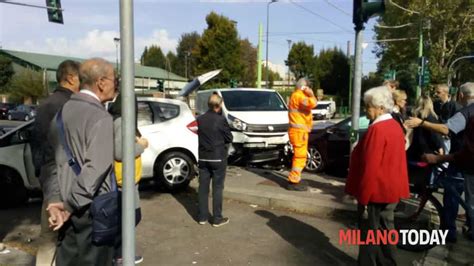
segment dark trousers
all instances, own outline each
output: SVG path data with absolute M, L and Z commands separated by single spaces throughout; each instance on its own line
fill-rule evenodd
M 364 219 L 364 206 L 359 205 L 359 227 L 361 230 L 361 238 L 366 239 L 368 230 L 389 230 L 394 229 L 394 210 L 397 204 L 398 203 L 387 204 L 373 203 L 369 203 L 366 208 L 368 215 L 367 219 Z M 397 247 L 393 245 L 360 245 L 359 248 L 358 264 L 363 266 L 378 265 L 396 265 L 396 253 Z
M 92 233 L 92 222 L 89 211 L 87 211 L 81 215 L 72 215 L 69 221 L 65 225 L 60 234 L 60 239 L 57 250 L 56 265 L 60 266 L 71 265 L 76 265 L 80 266 L 87 265 L 107 266 L 112 265 L 113 254 L 114 250 L 112 246 L 97 246 L 92 243 L 91 235 Z
M 442 229 L 448 229 L 448 239 L 455 240 L 457 235 L 456 221 L 459 209 L 460 202 L 462 194 L 464 190 L 464 181 L 462 178 L 462 174 L 458 173 L 457 175 L 449 175 L 446 177 L 441 179 L 442 186 L 444 187 L 443 206 L 443 215 L 444 224 L 442 225 Z
M 212 178 L 212 189 L 213 211 L 213 218 L 215 222 L 223 218 L 222 213 L 223 191 L 224 187 L 224 183 L 226 171 L 226 162 L 211 162 L 199 161 L 199 221 L 207 221 L 209 217 L 209 212 L 208 203 L 210 184 Z

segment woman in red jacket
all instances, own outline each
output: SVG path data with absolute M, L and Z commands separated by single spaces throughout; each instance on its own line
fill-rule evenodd
M 357 199 L 359 207 L 359 228 L 363 229 L 362 234 L 363 240 L 369 230 L 389 230 L 394 229 L 394 210 L 400 199 L 409 197 L 409 188 L 406 159 L 404 134 L 399 124 L 389 115 L 393 108 L 393 101 L 391 93 L 387 87 L 383 86 L 370 89 L 364 95 L 364 100 L 367 117 L 371 122 L 367 132 L 357 145 L 351 155 L 349 174 L 346 185 L 346 192 Z M 359 247 L 359 265 L 396 265 L 395 256 L 396 246 L 369 245 Z M 362 220 L 365 210 L 368 214 L 367 222 Z

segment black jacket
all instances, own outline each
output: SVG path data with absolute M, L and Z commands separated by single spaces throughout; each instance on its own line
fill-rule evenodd
M 443 140 L 441 134 L 435 132 L 422 127 L 418 127 L 413 129 L 413 139 L 409 149 L 408 148 L 407 155 L 409 160 L 417 161 L 421 161 L 421 156 L 425 153 L 436 153 L 439 149 L 444 147 Z M 425 120 L 432 123 L 437 123 L 437 119 L 432 115 L 430 114 Z
M 211 161 L 225 161 L 227 157 L 226 150 L 226 144 L 231 143 L 233 138 L 230 128 L 225 117 L 213 111 L 210 110 L 205 113 L 197 118 L 198 127 L 199 149 L 199 160 L 202 161 L 210 160 Z
M 435 113 L 437 114 L 440 122 L 442 123 L 446 123 L 448 119 L 452 117 L 455 113 L 461 109 L 460 105 L 454 101 L 450 100 L 449 100 L 445 103 L 440 102 L 442 101 L 435 101 L 433 105 Z
M 73 93 L 71 90 L 62 87 L 58 87 L 54 92 L 39 105 L 36 118 L 35 119 L 31 142 L 31 146 L 36 175 L 38 176 L 42 165 L 52 160 L 54 161 L 54 150 L 48 141 L 48 134 L 51 121 L 55 115 L 70 98 Z

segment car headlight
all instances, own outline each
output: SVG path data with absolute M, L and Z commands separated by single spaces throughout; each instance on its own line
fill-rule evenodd
M 229 126 L 234 129 L 240 131 L 245 131 L 247 128 L 247 124 L 239 119 L 235 117 L 231 116 L 233 115 L 228 115 L 228 120 L 229 118 L 230 122 Z

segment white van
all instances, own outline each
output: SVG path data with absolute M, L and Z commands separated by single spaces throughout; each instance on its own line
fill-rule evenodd
M 317 102 L 317 106 L 312 110 L 313 120 L 326 120 L 334 118 L 336 111 L 336 103 L 332 100 L 328 100 L 330 101 L 319 101 Z
M 229 158 L 232 162 L 255 163 L 260 163 L 280 160 L 282 161 L 289 141 L 287 132 L 289 123 L 288 116 L 287 107 L 283 99 L 276 91 L 267 89 L 247 88 L 233 88 L 229 89 L 214 89 L 202 91 L 198 91 L 196 99 L 196 115 L 204 114 L 208 109 L 207 103 L 210 95 L 214 93 L 220 95 L 223 99 L 223 104 L 222 113 L 227 119 L 233 135 L 233 142 L 229 150 Z

